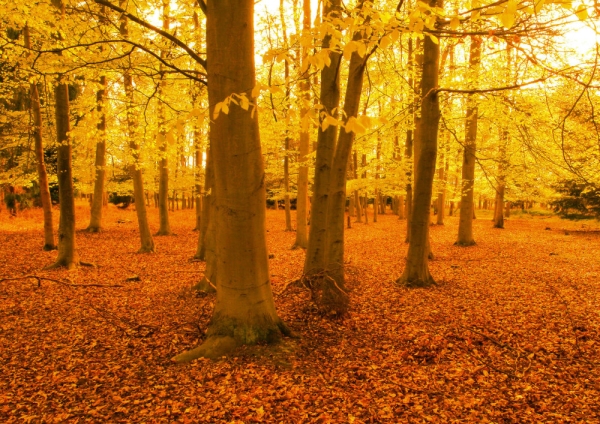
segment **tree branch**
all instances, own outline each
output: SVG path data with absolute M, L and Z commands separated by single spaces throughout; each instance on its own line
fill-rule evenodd
M 145 21 L 129 13 L 125 10 L 113 4 L 106 0 L 94 0 L 95 3 L 105 6 L 115 11 L 120 13 L 132 21 L 138 23 L 138 24 L 159 34 L 184 50 L 198 63 L 206 70 L 207 67 L 206 60 L 202 58 L 188 46 L 180 40 L 166 31 L 156 27 Z

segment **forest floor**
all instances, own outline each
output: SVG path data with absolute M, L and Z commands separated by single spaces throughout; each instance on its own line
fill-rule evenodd
M 466 248 L 453 246 L 457 232 L 458 218 L 448 217 L 445 226 L 431 226 L 432 247 L 435 257 L 429 266 L 438 285 L 430 289 L 404 289 L 393 284 L 404 268 L 407 246 L 404 242 L 406 223 L 391 215 L 379 216 L 379 223 L 355 224 L 347 232 L 347 261 L 351 308 L 347 318 L 329 321 L 317 313 L 304 289 L 287 284 L 301 275 L 304 251 L 290 249 L 296 234 L 284 231 L 284 212 L 268 210 L 267 217 L 272 284 L 280 317 L 301 337 L 277 345 L 240 348 L 234 356 L 217 361 L 201 360 L 185 365 L 172 364 L 171 357 L 202 342 L 215 297 L 198 297 L 189 287 L 201 278 L 205 264 L 191 261 L 196 249 L 193 211 L 175 211 L 170 218 L 176 236 L 156 237 L 157 254 L 136 254 L 139 245 L 134 208 L 120 210 L 111 205 L 105 213 L 106 230 L 96 235 L 83 232 L 90 216 L 83 202 L 77 208 L 78 225 L 77 242 L 81 260 L 97 264 L 97 268 L 83 267 L 74 271 L 41 269 L 54 261 L 57 252 L 42 252 L 41 210 L 26 211 L 19 218 L 9 218 L 4 209 L 0 214 L 0 278 L 35 275 L 73 284 L 67 285 L 47 280 L 13 280 L 0 282 L 0 422 L 50 423 L 91 422 L 113 423 L 162 422 L 211 423 L 307 423 L 492 422 L 497 423 L 600 422 L 600 233 L 594 223 L 562 221 L 553 217 L 512 216 L 504 230 L 493 229 L 487 211 L 480 211 L 473 228 L 478 245 Z M 157 210 L 150 209 L 152 228 L 158 228 Z M 78 286 L 83 284 L 118 285 L 123 287 Z M 125 281 L 137 275 L 141 281 Z

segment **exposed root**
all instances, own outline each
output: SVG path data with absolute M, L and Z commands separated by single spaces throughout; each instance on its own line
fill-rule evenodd
M 84 230 L 87 232 L 92 233 L 98 233 L 102 232 L 102 228 L 100 227 L 88 227 Z
M 475 244 L 477 243 L 473 240 L 472 240 L 468 242 L 458 242 L 458 241 L 454 243 L 455 246 L 466 247 L 477 245 Z
M 73 287 L 97 287 L 106 288 L 125 287 L 121 285 L 114 285 L 92 284 L 76 284 L 55 279 L 33 275 L 28 275 L 24 276 L 5 278 L 0 279 L 0 282 L 7 281 L 13 281 L 27 279 L 36 279 L 38 283 L 37 287 L 41 287 L 42 280 L 49 281 L 66 286 Z
M 51 251 L 56 250 L 59 248 L 55 245 L 44 244 L 43 249 L 45 251 Z
M 303 275 L 301 279 L 305 286 L 310 289 L 312 298 L 320 311 L 325 315 L 339 317 L 343 316 L 348 312 L 349 304 L 349 297 L 345 289 L 338 284 L 325 270 L 317 273 L 312 273 L 309 275 Z
M 217 359 L 230 353 L 238 347 L 236 340 L 232 337 L 224 336 L 214 336 L 208 338 L 203 344 L 193 349 L 184 352 L 172 358 L 172 362 L 185 363 L 201 358 Z
M 215 293 L 216 293 L 216 286 L 211 282 L 204 276 L 201 281 L 196 284 L 192 286 L 192 290 L 208 294 Z
M 436 286 L 437 284 L 434 279 L 430 275 L 426 277 L 422 278 L 418 278 L 410 279 L 406 278 L 404 275 L 397 279 L 395 283 L 398 285 L 409 288 L 427 288 L 432 286 Z

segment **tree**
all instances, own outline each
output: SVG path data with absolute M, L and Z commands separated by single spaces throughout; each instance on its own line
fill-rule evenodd
M 458 238 L 455 244 L 462 246 L 469 246 L 475 244 L 472 227 L 474 212 L 473 194 L 474 190 L 475 171 L 476 149 L 478 114 L 477 95 L 472 93 L 468 94 L 465 124 L 465 136 L 464 151 L 462 171 L 462 185 L 461 198 L 460 217 L 458 233 Z M 481 38 L 478 36 L 470 36 L 469 67 L 472 73 L 471 77 L 474 81 L 478 81 L 478 75 L 481 58 Z
M 58 255 L 56 261 L 50 268 L 60 267 L 73 268 L 79 265 L 79 258 L 76 251 L 75 228 L 75 208 L 72 169 L 72 148 L 69 133 L 70 129 L 69 116 L 69 99 L 68 86 L 64 80 L 59 80 L 55 88 L 57 141 L 58 145 L 58 178 L 60 205 L 60 218 L 58 232 Z
M 439 66 L 439 43 L 427 34 L 424 38 L 423 53 L 423 68 L 421 80 L 421 116 L 418 129 L 419 133 L 415 140 L 419 145 L 419 153 L 415 168 L 416 172 L 413 199 L 412 214 L 409 245 L 406 266 L 401 277 L 397 280 L 397 284 L 412 287 L 425 287 L 436 284 L 428 269 L 428 259 L 430 251 L 429 242 L 429 211 L 432 197 L 437 151 L 437 139 L 440 114 L 438 86 Z M 435 0 L 430 0 L 429 7 L 441 6 L 441 1 Z
M 37 162 L 38 180 L 41 202 L 44 214 L 44 250 L 54 250 L 56 248 L 53 230 L 52 213 L 52 203 L 50 195 L 47 172 L 44 157 L 44 146 L 42 134 L 43 123 L 42 120 L 42 114 L 38 89 L 37 82 L 30 83 L 30 99 L 34 125 L 33 130 L 33 135 L 35 143 L 35 153 Z M 25 49 L 29 51 L 32 50 L 29 26 L 25 24 L 24 31 L 24 35 Z
M 206 340 L 201 346 L 174 357 L 176 361 L 182 362 L 201 357 L 220 357 L 239 345 L 276 341 L 289 331 L 277 315 L 271 290 L 266 243 L 264 170 L 261 152 L 257 113 L 248 111 L 252 89 L 256 85 L 254 63 L 254 0 L 224 0 L 219 2 L 209 1 L 206 5 L 207 27 L 208 91 L 210 109 L 213 115 L 210 133 L 210 146 L 214 161 L 215 185 L 215 214 L 212 218 L 215 222 L 217 270 L 217 297 Z M 226 101 L 234 93 L 241 97 L 239 105 Z

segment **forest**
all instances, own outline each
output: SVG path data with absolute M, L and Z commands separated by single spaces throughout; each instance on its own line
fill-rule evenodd
M 590 0 L 73 0 L 0 0 L 0 421 L 8 423 L 427 423 L 534 423 L 600 422 L 600 115 L 600 5 Z

